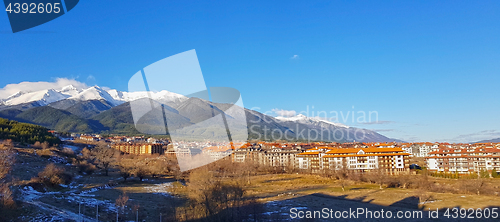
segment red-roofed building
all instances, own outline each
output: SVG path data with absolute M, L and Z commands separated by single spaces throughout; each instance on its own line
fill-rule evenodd
M 466 174 L 476 172 L 483 170 L 491 171 L 493 169 L 500 171 L 500 147 L 496 144 L 457 144 L 453 145 L 440 146 L 439 150 L 433 151 L 428 153 L 428 157 L 426 159 L 428 171 L 449 172 L 462 174 Z
M 402 148 L 378 148 L 374 147 L 364 148 L 337 148 L 319 147 L 321 148 L 310 149 L 303 153 L 297 155 L 299 164 L 299 168 L 303 169 L 320 170 L 325 169 L 336 170 L 345 168 L 362 172 L 379 169 L 383 169 L 389 173 L 395 173 L 404 172 L 409 170 L 409 162 L 408 158 L 409 154 L 404 152 Z

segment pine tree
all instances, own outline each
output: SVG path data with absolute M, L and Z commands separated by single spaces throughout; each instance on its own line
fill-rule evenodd
M 493 178 L 500 178 L 500 174 L 497 172 L 495 168 L 493 168 L 492 173 L 491 173 Z
M 480 177 L 483 178 L 489 178 L 490 176 L 488 171 L 484 169 L 481 169 L 480 172 Z

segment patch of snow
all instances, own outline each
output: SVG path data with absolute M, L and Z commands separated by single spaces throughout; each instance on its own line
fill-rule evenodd
M 62 100 L 67 98 L 70 96 L 59 92 L 53 89 L 48 89 L 46 90 L 42 90 L 33 92 L 25 93 L 17 93 L 11 96 L 3 102 L 6 105 L 15 105 L 32 102 L 37 102 L 42 106 L 50 104 L 50 103 Z
M 168 191 L 172 186 L 172 182 L 168 182 L 168 183 L 155 184 L 151 186 L 145 186 L 144 189 L 146 189 L 149 193 L 153 193 L 163 195 L 169 197 L 171 197 L 171 195 Z
M 108 93 L 108 92 L 101 88 L 97 86 L 93 86 L 93 87 L 88 88 L 77 94 L 68 98 L 68 99 L 75 100 L 83 101 L 92 100 L 105 100 L 109 102 L 115 106 L 120 104 L 124 102 L 116 100 Z
M 63 148 L 68 148 L 74 151 L 75 152 L 79 151 L 80 149 L 80 147 L 69 145 L 65 145 L 67 144 L 63 145 Z
M 56 156 L 51 156 L 48 160 L 55 163 L 63 164 L 67 164 L 69 162 L 64 158 Z
M 177 103 L 185 101 L 188 99 L 187 97 L 182 95 L 164 90 L 157 92 L 152 92 L 154 91 L 149 92 L 145 91 L 131 92 L 124 92 L 113 89 L 114 90 L 108 90 L 109 95 L 111 95 L 114 99 L 119 101 L 128 102 L 144 98 L 150 98 L 157 101 L 161 103 Z
M 340 123 L 336 123 L 325 120 L 318 117 L 308 117 L 302 114 L 298 114 L 298 115 L 291 117 L 284 117 L 282 116 L 274 117 L 278 120 L 284 122 L 295 122 L 305 124 L 319 124 L 324 123 L 322 124 L 332 125 L 336 127 L 349 128 L 351 128 L 350 127 Z

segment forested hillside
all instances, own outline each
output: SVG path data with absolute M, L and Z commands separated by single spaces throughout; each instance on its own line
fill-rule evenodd
M 32 124 L 22 123 L 15 121 L 0 118 L 0 139 L 11 139 L 16 142 L 19 142 L 33 144 L 38 141 L 39 142 L 47 142 L 52 145 L 55 144 L 60 144 L 60 140 L 49 132 L 47 128 L 40 126 Z

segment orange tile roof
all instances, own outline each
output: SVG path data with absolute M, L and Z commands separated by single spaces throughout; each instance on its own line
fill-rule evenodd
M 381 148 L 369 147 L 367 148 L 342 148 L 332 149 L 329 151 L 325 153 L 328 154 L 341 154 L 356 153 L 356 154 L 361 150 L 366 153 L 378 153 L 385 152 L 383 153 L 390 152 L 402 152 L 404 151 L 400 148 Z
M 357 154 L 339 155 L 334 155 L 336 154 L 331 155 L 327 155 L 323 156 L 323 158 L 327 158 L 342 157 L 357 157 L 374 156 L 407 156 L 411 154 L 405 153 L 385 153 L 383 154 Z
M 296 154 L 299 155 L 316 155 L 320 153 L 318 152 L 303 152 L 305 153 Z

